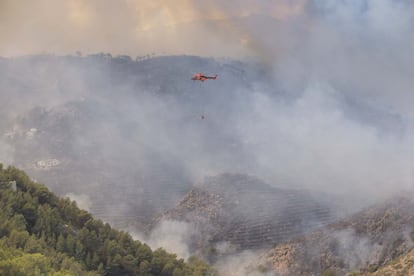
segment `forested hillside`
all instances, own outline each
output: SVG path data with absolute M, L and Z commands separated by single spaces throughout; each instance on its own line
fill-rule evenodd
M 4 168 L 0 163 L 0 275 L 169 275 L 215 275 L 213 271 L 201 261 L 195 258 L 190 258 L 187 264 L 182 258 L 178 260 L 174 254 L 170 254 L 162 249 L 152 251 L 147 245 L 133 239 L 128 233 L 114 229 L 108 224 L 93 218 L 90 213 L 78 208 L 75 202 L 57 197 L 43 185 L 33 182 L 24 172 L 12 167 Z

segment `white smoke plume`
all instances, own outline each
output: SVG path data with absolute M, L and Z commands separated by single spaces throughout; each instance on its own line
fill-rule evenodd
M 126 229 L 131 233 L 134 238 L 144 242 L 149 245 L 152 249 L 162 248 L 177 255 L 180 258 L 187 259 L 195 252 L 191 252 L 189 246 L 191 239 L 193 235 L 197 234 L 191 224 L 184 222 L 180 221 L 168 220 L 161 220 L 154 228 L 148 236 L 133 229 Z
M 216 266 L 218 270 L 219 275 L 238 276 L 238 275 L 261 276 L 277 276 L 271 271 L 265 267 L 255 267 L 254 261 L 261 252 L 258 252 L 245 250 L 236 254 L 229 255 L 220 259 L 217 263 Z
M 76 202 L 77 206 L 81 209 L 88 211 L 92 210 L 91 209 L 92 204 L 91 200 L 89 196 L 85 194 L 81 194 L 69 193 L 64 196 L 65 197 L 67 197 L 71 200 Z

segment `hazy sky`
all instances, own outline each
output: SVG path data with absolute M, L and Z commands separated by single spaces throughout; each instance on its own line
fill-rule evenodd
M 38 53 L 71 54 L 78 50 L 84 53 L 109 52 L 117 54 L 128 54 L 133 56 L 152 53 L 163 54 L 202 54 L 206 56 L 215 55 L 245 55 L 249 53 L 249 35 L 236 19 L 254 15 L 265 15 L 277 20 L 284 20 L 302 13 L 305 5 L 305 0 L 220 1 L 216 0 L 205 1 L 197 0 L 154 0 L 150 1 L 140 0 L 35 0 L 30 1 L 16 0 L 0 0 L 0 56 L 11 56 Z

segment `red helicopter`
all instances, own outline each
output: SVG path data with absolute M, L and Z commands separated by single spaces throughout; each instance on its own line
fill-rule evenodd
M 203 73 L 197 73 L 199 74 L 195 74 L 192 78 L 192 80 L 198 80 L 203 82 L 208 79 L 212 79 L 214 80 L 216 79 L 218 75 L 217 74 L 213 76 L 208 76 L 201 74 Z
M 218 76 L 216 73 L 214 76 L 207 76 L 201 73 L 197 73 L 199 74 L 196 74 L 190 79 L 195 80 L 201 81 L 203 82 L 209 79 L 211 79 L 215 80 Z M 203 119 L 204 121 L 205 117 L 206 116 L 202 115 L 200 117 L 202 121 Z

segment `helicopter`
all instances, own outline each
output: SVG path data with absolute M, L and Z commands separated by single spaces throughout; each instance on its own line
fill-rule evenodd
M 196 74 L 190 79 L 195 80 L 201 81 L 203 82 L 209 79 L 211 79 L 215 80 L 218 76 L 217 74 L 213 76 L 207 76 L 201 73 L 197 73 L 199 74 Z

